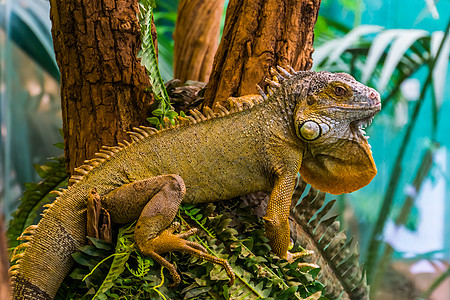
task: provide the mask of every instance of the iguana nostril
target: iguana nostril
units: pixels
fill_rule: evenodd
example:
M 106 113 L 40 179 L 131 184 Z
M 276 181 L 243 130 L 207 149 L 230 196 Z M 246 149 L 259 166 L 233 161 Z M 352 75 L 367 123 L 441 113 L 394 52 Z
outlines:
M 369 98 L 374 100 L 377 99 L 377 93 L 375 91 L 371 91 L 369 94 Z

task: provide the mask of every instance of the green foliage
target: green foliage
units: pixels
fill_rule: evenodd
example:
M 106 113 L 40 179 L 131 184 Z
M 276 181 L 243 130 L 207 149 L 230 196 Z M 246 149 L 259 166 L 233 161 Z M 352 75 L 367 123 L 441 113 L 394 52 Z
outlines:
M 50 28 L 51 26 L 48 11 L 48 4 L 43 1 L 25 0 L 19 1 L 8 1 L 8 5 L 4 1 L 0 5 L 0 26 L 4 31 L 8 33 L 13 42 L 32 58 L 38 64 L 52 76 L 55 80 L 60 81 L 60 76 L 54 53 Z M 9 9 L 6 9 L 6 6 L 9 5 Z
M 90 237 L 87 238 L 92 242 L 92 244 L 81 247 L 78 252 L 73 253 L 72 255 L 76 263 L 74 269 L 65 279 L 61 285 L 55 297 L 56 300 L 69 299 L 91 299 L 95 293 L 95 287 L 98 287 L 105 277 L 110 271 L 111 261 L 110 257 L 114 256 L 114 246 L 107 242 Z
M 165 120 L 168 119 L 173 125 L 175 122 L 175 118 L 179 114 L 173 110 L 159 70 L 157 56 L 151 32 L 151 25 L 153 17 L 153 9 L 155 5 L 155 1 L 144 0 L 140 0 L 140 16 L 141 36 L 142 44 L 138 56 L 141 60 L 141 64 L 146 68 L 150 81 L 150 87 L 158 106 L 152 113 L 155 117 L 148 118 L 147 120 L 158 128 L 166 123 Z
M 135 249 L 133 238 L 133 224 L 122 227 L 119 231 L 114 254 L 111 245 L 94 239 L 94 245 L 83 247 L 73 255 L 77 263 L 72 273 L 65 280 L 58 293 L 57 299 L 66 299 L 70 297 L 80 299 L 207 299 L 307 299 L 328 299 L 319 296 L 324 287 L 317 279 L 320 269 L 307 265 L 297 268 L 297 262 L 291 264 L 270 254 L 270 248 L 264 235 L 263 222 L 252 213 L 249 207 L 239 207 L 241 199 L 235 199 L 215 204 L 182 204 L 178 218 L 184 231 L 201 224 L 206 231 L 202 230 L 198 237 L 190 237 L 205 246 L 210 254 L 227 259 L 235 271 L 237 279 L 232 287 L 227 286 L 228 278 L 223 268 L 184 253 L 166 253 L 166 259 L 175 264 L 183 280 L 178 288 L 168 287 L 172 280 L 168 272 L 163 272 L 151 259 L 142 257 Z
M 153 13 L 154 21 L 158 36 L 157 41 L 158 47 L 158 62 L 162 78 L 167 81 L 173 78 L 173 62 L 174 42 L 172 37 L 174 32 L 177 15 L 178 0 L 156 0 L 157 8 Z
M 375 293 L 382 278 L 394 249 L 380 240 L 388 218 L 392 215 L 394 199 L 398 192 L 401 180 L 405 176 L 403 167 L 405 155 L 410 145 L 414 129 L 421 109 L 427 101 L 427 94 L 431 95 L 432 116 L 430 120 L 431 129 L 429 147 L 425 148 L 420 160 L 417 164 L 417 172 L 410 185 L 414 190 L 415 194 L 419 194 L 422 184 L 427 177 L 434 162 L 430 155 L 439 145 L 436 139 L 439 120 L 439 113 L 445 96 L 445 83 L 449 60 L 450 46 L 449 30 L 450 26 L 450 20 L 444 31 L 429 32 L 415 29 L 392 29 L 386 30 L 378 26 L 366 25 L 357 27 L 351 30 L 340 27 L 336 30 L 338 37 L 326 36 L 320 40 L 321 44 L 316 50 L 314 62 L 318 68 L 333 71 L 345 71 L 351 73 L 358 80 L 375 87 L 381 92 L 384 112 L 392 104 L 396 106 L 401 102 L 405 103 L 405 99 L 400 90 L 401 84 L 410 78 L 417 77 L 421 79 L 420 93 L 415 102 L 409 102 L 411 106 L 409 120 L 405 127 L 404 135 L 397 153 L 393 154 L 394 162 L 389 177 L 388 183 L 370 240 L 367 249 L 366 259 L 368 279 L 372 286 L 371 293 Z M 414 202 L 416 197 L 405 197 L 396 221 L 396 225 L 407 225 L 414 227 L 411 223 L 411 213 L 415 211 Z M 419 71 L 426 74 L 420 77 Z
M 26 228 L 34 223 L 35 219 L 42 210 L 43 205 L 52 202 L 54 197 L 50 193 L 58 187 L 66 186 L 68 176 L 65 169 L 65 161 L 63 157 L 59 157 L 42 165 L 35 165 L 35 169 L 36 171 L 42 179 L 42 181 L 38 183 L 29 183 L 25 185 L 26 190 L 20 200 L 20 204 L 17 210 L 11 215 L 13 217 L 8 225 L 7 233 L 8 243 L 11 248 L 17 247 L 20 243 L 17 239 Z
M 115 281 L 125 269 L 125 265 L 130 255 L 134 245 L 133 238 L 134 229 L 132 224 L 131 226 L 125 227 L 120 228 L 118 236 L 118 240 L 115 253 L 113 254 L 114 258 L 109 270 L 109 272 L 94 296 L 93 299 L 99 299 L 100 295 L 104 294 L 113 286 Z M 84 279 L 88 277 L 96 269 L 94 268 Z M 133 275 L 136 276 L 134 272 Z
M 353 242 L 353 239 L 347 239 L 345 232 L 341 230 L 339 221 L 336 220 L 338 215 L 330 215 L 330 212 L 336 200 L 325 202 L 325 193 L 319 191 L 311 186 L 308 192 L 296 207 L 291 215 L 295 221 L 291 223 L 292 235 L 297 245 L 301 246 L 314 251 L 311 260 L 321 266 L 322 272 L 320 280 L 326 286 L 326 290 L 325 294 L 332 299 L 336 299 L 344 297 L 340 299 L 368 299 L 369 289 L 367 285 L 365 275 L 362 268 L 359 264 L 359 256 L 357 244 Z M 297 204 L 302 195 L 305 191 L 307 186 L 305 182 L 301 181 L 294 193 L 292 201 L 293 205 Z
M 436 63 L 432 71 L 433 92 L 436 96 L 436 105 L 440 106 L 443 100 L 445 85 L 445 75 L 449 61 L 450 44 L 448 40 L 444 43 L 444 32 L 440 31 L 430 33 L 424 30 L 408 29 L 385 29 L 381 26 L 371 25 L 362 25 L 350 30 L 342 26 L 336 31 L 345 34 L 337 37 L 328 36 L 321 40 L 320 46 L 316 47 L 314 58 L 315 67 L 332 71 L 346 71 L 362 82 L 374 86 L 383 94 L 387 92 L 383 102 L 387 103 L 398 93 L 400 84 L 418 71 L 421 67 L 429 65 L 435 59 Z M 435 57 L 440 44 L 445 44 L 438 57 Z

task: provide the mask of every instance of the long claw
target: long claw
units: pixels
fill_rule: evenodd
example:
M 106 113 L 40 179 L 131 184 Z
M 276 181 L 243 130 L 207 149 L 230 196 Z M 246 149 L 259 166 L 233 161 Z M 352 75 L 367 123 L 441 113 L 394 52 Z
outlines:
M 285 259 L 290 263 L 294 262 L 295 260 L 301 257 L 309 256 L 315 253 L 313 252 L 315 251 L 307 250 L 302 250 L 304 251 L 292 253 L 288 251 L 286 255 Z
M 167 230 L 168 233 L 172 233 L 178 230 L 179 230 L 180 226 L 181 226 L 179 222 L 173 222 Z
M 198 229 L 197 228 L 193 228 L 183 233 L 177 234 L 176 236 L 182 239 L 185 239 L 197 233 L 198 231 Z
M 196 249 L 205 253 L 207 253 L 206 247 L 205 249 L 202 245 L 201 245 L 195 242 L 190 241 L 186 241 L 186 244 L 191 247 Z
M 150 256 L 160 264 L 168 269 L 171 275 L 174 282 L 168 286 L 172 287 L 176 286 L 181 282 L 181 278 L 180 276 L 177 272 L 175 266 L 158 254 L 154 252 L 152 253 L 150 253 L 149 256 Z
M 179 225 L 175 223 L 168 228 L 162 231 L 154 238 L 146 242 L 146 244 L 139 246 L 139 250 L 145 255 L 147 255 L 153 258 L 162 265 L 168 269 L 174 281 L 175 282 L 169 286 L 174 286 L 179 284 L 181 280 L 180 275 L 176 272 L 175 266 L 159 255 L 163 253 L 175 251 L 186 252 L 203 259 L 222 266 L 230 279 L 229 283 L 230 287 L 235 281 L 235 275 L 231 267 L 227 261 L 209 254 L 203 246 L 195 242 L 184 240 L 188 237 L 191 236 L 197 232 L 197 228 L 190 229 L 186 232 L 178 234 L 172 234 Z
M 316 264 L 312 263 L 300 262 L 302 263 L 298 263 L 297 268 L 307 267 L 311 269 L 318 268 L 320 268 L 320 266 Z
M 191 253 L 191 254 L 203 259 L 222 266 L 225 270 L 230 280 L 228 284 L 230 286 L 234 284 L 235 279 L 235 275 L 231 267 L 228 262 L 224 259 L 219 258 L 206 253 L 206 251 L 202 251 L 187 245 L 186 246 L 185 251 Z M 204 249 L 201 245 L 197 244 L 196 248 L 197 247 L 199 246 Z

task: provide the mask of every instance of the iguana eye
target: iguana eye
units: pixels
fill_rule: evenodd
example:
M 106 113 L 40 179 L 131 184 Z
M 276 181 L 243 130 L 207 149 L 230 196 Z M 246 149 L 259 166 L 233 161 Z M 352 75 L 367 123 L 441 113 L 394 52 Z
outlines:
M 312 141 L 316 139 L 321 135 L 322 131 L 321 126 L 320 128 L 319 124 L 314 121 L 306 121 L 300 125 L 298 131 L 301 138 L 308 141 Z
M 334 88 L 334 92 L 337 96 L 341 96 L 345 95 L 346 91 L 346 89 L 341 86 L 337 86 Z

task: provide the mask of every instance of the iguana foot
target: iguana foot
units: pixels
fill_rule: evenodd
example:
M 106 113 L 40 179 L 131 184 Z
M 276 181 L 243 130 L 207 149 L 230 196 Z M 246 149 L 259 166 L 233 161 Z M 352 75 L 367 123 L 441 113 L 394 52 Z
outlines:
M 285 259 L 290 263 L 294 262 L 295 260 L 301 257 L 309 256 L 315 253 L 313 252 L 315 251 L 307 250 L 302 250 L 304 251 L 296 252 L 292 253 L 288 251 L 286 255 Z
M 296 259 L 314 254 L 314 251 L 308 250 L 303 250 L 303 251 L 292 253 L 288 251 L 285 258 L 289 263 L 293 263 Z M 319 266 L 315 264 L 311 263 L 304 262 L 300 262 L 297 264 L 297 268 L 301 268 L 306 266 L 312 268 L 319 268 Z
M 173 279 L 174 283 L 169 286 L 175 286 L 180 283 L 181 279 L 176 270 L 175 266 L 159 255 L 166 252 L 171 252 L 175 251 L 186 252 L 203 259 L 222 266 L 230 279 L 229 283 L 230 287 L 234 283 L 235 275 L 230 265 L 226 260 L 210 255 L 204 247 L 197 243 L 185 239 L 197 232 L 196 227 L 186 232 L 178 234 L 174 234 L 174 231 L 178 229 L 181 225 L 177 222 L 174 222 L 170 227 L 164 230 L 154 238 L 150 239 L 142 245 L 139 246 L 139 249 L 142 254 L 149 256 L 168 269 Z
M 166 252 L 179 251 L 188 253 L 222 266 L 226 271 L 230 279 L 230 285 L 234 283 L 235 276 L 228 262 L 207 253 L 206 249 L 197 243 L 185 240 L 190 236 L 196 233 L 198 229 L 192 229 L 182 234 L 174 234 L 174 231 L 180 227 L 180 223 L 171 223 L 176 215 L 186 191 L 184 180 L 177 174 L 167 174 L 136 181 L 123 185 L 104 196 L 101 203 L 107 208 L 114 208 L 110 211 L 113 221 L 120 223 L 125 223 L 138 218 L 134 234 L 136 245 L 142 254 L 151 257 L 169 270 L 176 285 L 180 283 L 181 279 L 174 266 L 160 255 Z M 129 205 L 132 198 L 133 206 Z

